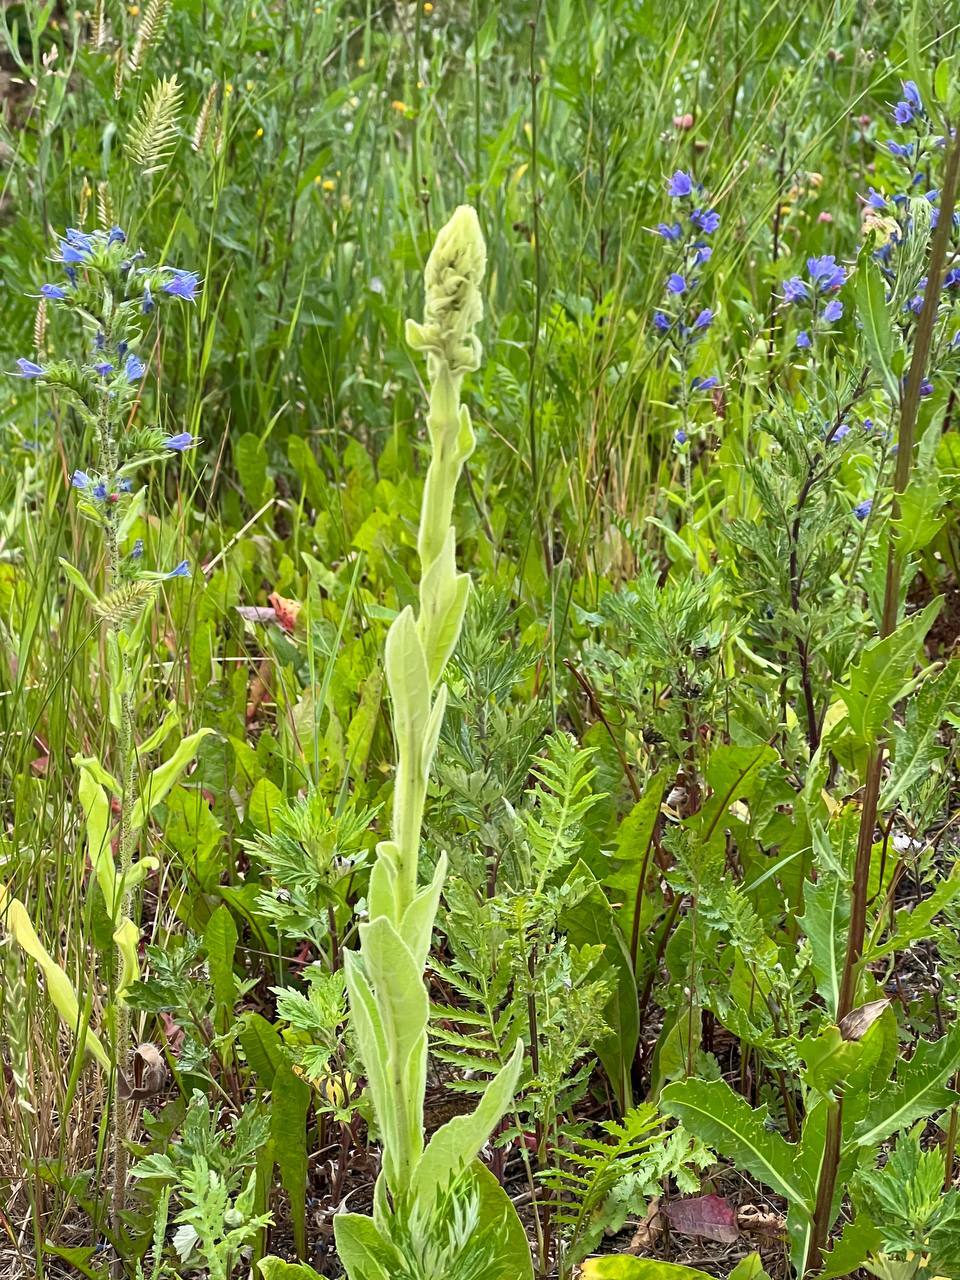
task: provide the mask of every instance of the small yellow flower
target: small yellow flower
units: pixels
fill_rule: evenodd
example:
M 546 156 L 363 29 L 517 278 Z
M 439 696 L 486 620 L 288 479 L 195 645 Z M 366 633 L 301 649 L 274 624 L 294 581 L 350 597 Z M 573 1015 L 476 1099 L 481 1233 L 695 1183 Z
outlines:
M 365 58 L 361 56 L 358 59 L 357 66 L 361 69 L 365 68 L 366 64 Z
M 407 108 L 405 103 L 400 100 L 395 100 L 390 103 L 392 108 L 399 113 L 406 113 Z
M 321 1084 L 321 1090 L 332 1105 L 342 1107 L 351 1097 L 353 1092 L 354 1080 L 350 1072 L 344 1072 L 342 1082 L 340 1077 L 328 1076 Z
M 322 189 L 329 192 L 335 190 L 336 184 L 334 180 L 327 178 L 322 183 Z
M 429 1 L 431 0 L 427 0 L 423 5 L 423 12 L 427 14 L 432 13 L 434 9 L 434 5 Z
M 256 130 L 255 137 L 258 139 L 262 138 L 264 134 L 264 131 L 262 127 L 260 127 Z
M 247 92 L 251 92 L 254 87 L 254 82 L 248 79 L 245 83 L 245 88 Z
M 234 85 L 230 82 L 226 82 L 224 89 L 226 95 L 231 95 L 234 90 Z
M 140 10 L 139 5 L 135 4 L 130 4 L 132 5 L 128 5 L 128 13 L 131 17 L 135 17 L 139 16 Z

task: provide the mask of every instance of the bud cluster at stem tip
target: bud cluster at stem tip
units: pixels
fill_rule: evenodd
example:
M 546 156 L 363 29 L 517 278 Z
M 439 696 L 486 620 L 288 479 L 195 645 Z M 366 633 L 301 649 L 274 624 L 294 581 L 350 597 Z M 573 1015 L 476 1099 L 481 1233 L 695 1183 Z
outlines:
M 445 362 L 452 376 L 460 376 L 479 367 L 483 347 L 473 331 L 484 313 L 480 288 L 486 265 L 486 249 L 476 212 L 471 206 L 459 206 L 439 233 L 426 265 L 424 323 L 407 320 L 406 337 L 410 346 L 427 354 L 429 360 Z

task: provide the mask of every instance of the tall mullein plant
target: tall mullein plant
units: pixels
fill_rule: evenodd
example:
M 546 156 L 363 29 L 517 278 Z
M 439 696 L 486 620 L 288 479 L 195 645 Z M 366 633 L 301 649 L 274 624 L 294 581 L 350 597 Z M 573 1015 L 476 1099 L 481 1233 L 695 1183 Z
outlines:
M 463 377 L 479 367 L 482 351 L 475 329 L 482 316 L 481 284 L 485 267 L 485 247 L 475 210 L 461 205 L 439 233 L 425 270 L 426 301 L 424 323 L 406 322 L 408 345 L 425 355 L 431 395 L 427 423 L 432 456 L 424 487 L 418 542 L 421 569 L 418 612 L 407 606 L 392 624 L 386 641 L 385 662 L 398 755 L 390 840 L 379 843 L 369 889 L 369 921 L 360 927 L 361 951 L 347 953 L 345 963 L 352 1020 L 383 1145 L 382 1171 L 376 1187 L 373 1218 L 341 1213 L 335 1221 L 338 1252 L 350 1280 L 376 1280 L 417 1275 L 439 1248 L 448 1252 L 446 1275 L 472 1274 L 471 1251 L 485 1250 L 490 1280 L 533 1274 L 525 1239 L 511 1202 L 476 1157 L 512 1101 L 522 1064 L 522 1043 L 494 1078 L 473 1114 L 452 1119 L 424 1146 L 423 1113 L 428 1051 L 428 998 L 423 976 L 446 869 L 446 856 L 440 856 L 430 884 L 419 885 L 419 847 L 428 776 L 443 721 L 447 692 L 440 679 L 460 636 L 469 590 L 469 576 L 457 572 L 452 514 L 457 481 L 475 443 L 468 410 L 460 402 Z
M 171 434 L 135 421 L 149 368 L 140 353 L 159 306 L 175 300 L 194 301 L 200 283 L 196 274 L 169 267 L 147 267 L 142 252 L 131 253 L 122 229 L 89 232 L 67 229 L 55 258 L 63 278 L 40 286 L 41 304 L 72 313 L 88 343 L 85 357 L 44 362 L 19 358 L 16 374 L 53 394 L 95 442 L 94 458 L 70 476 L 80 514 L 100 531 L 104 547 L 103 588 L 95 590 L 80 569 L 61 561 L 68 578 L 86 599 L 106 631 L 106 693 L 116 777 L 96 758 L 78 757 L 78 798 L 85 817 L 87 853 L 113 932 L 116 951 L 108 1013 L 112 1034 L 112 1055 L 86 1021 L 82 1002 L 65 974 L 42 945 L 24 905 L 0 888 L 0 915 L 17 945 L 41 967 L 49 996 L 61 1018 L 100 1067 L 113 1078 L 113 1211 L 117 1228 L 125 1200 L 129 1122 L 128 1086 L 125 1076 L 131 1029 L 125 994 L 139 975 L 135 892 L 147 873 L 159 865 L 154 857 L 135 858 L 147 813 L 166 793 L 192 757 L 207 729 L 182 739 L 165 762 L 138 786 L 138 758 L 161 746 L 179 722 L 175 708 L 139 746 L 135 738 L 135 717 L 144 626 L 161 581 L 190 575 L 186 560 L 164 573 L 145 569 L 142 539 L 132 537 L 133 527 L 146 506 L 146 490 L 136 488 L 135 479 L 145 466 L 170 460 L 197 444 L 188 432 Z M 119 804 L 119 822 L 112 821 L 111 797 Z

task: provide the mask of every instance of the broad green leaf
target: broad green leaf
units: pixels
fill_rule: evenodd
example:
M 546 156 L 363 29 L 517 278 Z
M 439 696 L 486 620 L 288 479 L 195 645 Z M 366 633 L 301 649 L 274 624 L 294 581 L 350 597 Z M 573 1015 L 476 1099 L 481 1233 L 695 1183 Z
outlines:
M 222 904 L 212 913 L 204 932 L 203 940 L 212 989 L 219 1012 L 231 1015 L 237 997 L 237 984 L 233 966 L 238 935 L 232 914 L 226 905 Z
M 664 775 L 656 774 L 648 781 L 643 794 L 620 825 L 616 837 L 616 857 L 620 865 L 616 871 L 601 877 L 605 889 L 614 891 L 606 896 L 615 902 L 621 902 L 617 915 L 623 937 L 630 943 L 640 922 L 635 920 L 637 902 L 641 895 L 640 875 L 645 863 L 649 874 L 649 852 L 659 814 L 666 780 Z
M 81 760 L 78 797 L 86 819 L 87 856 L 94 871 L 105 905 L 108 917 L 112 920 L 116 917 L 118 903 L 117 874 L 109 837 L 111 823 L 109 801 L 104 787 L 95 777 L 87 762 Z
M 855 300 L 862 324 L 865 343 L 870 361 L 894 401 L 899 399 L 899 386 L 891 364 L 893 352 L 893 333 L 889 308 L 886 302 L 884 281 L 870 251 L 866 248 L 861 254 L 858 262 L 854 285 Z
M 758 1253 L 746 1255 L 730 1274 L 727 1280 L 770 1280 L 768 1273 L 764 1270 L 762 1260 Z
M 121 957 L 121 974 L 116 993 L 117 1003 L 123 1002 L 130 987 L 139 980 L 140 974 L 138 947 L 140 939 L 140 931 L 132 920 L 128 918 L 123 920 L 112 936 Z
M 435 687 L 457 643 L 463 622 L 470 586 L 469 574 L 457 574 L 455 556 L 455 531 L 451 525 L 444 541 L 443 549 L 424 574 L 420 586 L 420 611 L 417 626 L 426 659 L 430 688 Z
M 169 759 L 160 765 L 144 778 L 141 797 L 135 803 L 131 818 L 132 831 L 138 832 L 143 826 L 147 816 L 165 797 L 194 757 L 200 742 L 214 731 L 208 726 L 181 740 Z
M 256 1076 L 259 1087 L 264 1090 L 271 1089 L 277 1069 L 283 1061 L 282 1044 L 277 1030 L 259 1014 L 252 1012 L 245 1012 L 240 1019 L 238 1037 L 249 1066 Z
M 447 861 L 445 854 L 441 853 L 430 884 L 420 888 L 404 913 L 400 928 L 400 932 L 413 956 L 415 965 L 421 970 L 425 967 L 432 937 L 433 927 L 436 919 L 441 891 L 446 877 Z
M 872 1099 L 865 1116 L 854 1129 L 853 1140 L 860 1148 L 875 1146 L 915 1121 L 947 1109 L 959 1096 L 945 1085 L 960 1065 L 960 1023 L 938 1041 L 919 1040 L 910 1059 L 899 1063 L 895 1080 L 877 1097 Z
M 960 701 L 960 659 L 952 659 L 934 676 L 925 680 L 911 698 L 907 709 L 905 726 L 894 726 L 890 773 L 879 802 L 882 810 L 889 810 L 918 781 L 927 776 L 933 764 L 944 757 L 945 749 L 934 740 L 942 723 L 954 713 Z
M 79 570 L 62 557 L 58 560 L 69 581 L 92 603 L 99 603 L 98 597 Z
M 245 432 L 235 439 L 233 446 L 233 459 L 244 495 L 251 508 L 258 508 L 262 503 L 266 494 L 267 484 L 267 451 L 259 437 L 250 432 Z
M 306 1263 L 291 1263 L 275 1257 L 268 1257 L 261 1260 L 258 1265 L 260 1271 L 265 1280 L 322 1280 L 322 1276 Z
M 566 886 L 572 891 L 571 906 L 561 914 L 561 923 L 571 942 L 577 946 L 600 944 L 604 950 L 591 972 L 593 976 L 607 978 L 612 990 L 604 1010 L 604 1019 L 611 1032 L 601 1037 L 594 1046 L 617 1096 L 621 1110 L 628 1110 L 633 1104 L 631 1073 L 639 1036 L 639 1014 L 637 984 L 630 956 L 613 912 L 601 886 L 585 862 L 579 861 L 567 876 Z
M 414 1182 L 417 1197 L 427 1209 L 434 1204 L 438 1191 L 450 1185 L 463 1169 L 474 1160 L 511 1104 L 522 1067 L 525 1049 L 522 1042 L 518 1042 L 510 1059 L 486 1087 L 479 1103 L 471 1114 L 452 1117 L 433 1135 L 416 1168 Z
M 44 978 L 47 994 L 62 1021 L 71 1034 L 82 1041 L 84 1049 L 93 1056 L 102 1069 L 108 1073 L 113 1069 L 110 1058 L 100 1040 L 83 1019 L 77 994 L 65 971 L 55 962 L 43 946 L 33 927 L 23 903 L 16 899 L 6 899 L 5 891 L 0 888 L 0 915 L 18 946 L 39 964 Z
M 499 1223 L 498 1235 L 504 1261 L 502 1271 L 484 1280 L 535 1280 L 530 1248 L 524 1229 L 513 1203 L 500 1183 L 487 1167 L 479 1161 L 475 1161 L 471 1167 L 473 1183 L 479 1195 L 477 1227 L 478 1232 L 485 1231 Z
M 660 1100 L 661 1110 L 679 1120 L 685 1128 L 740 1168 L 750 1173 L 789 1202 L 811 1208 L 814 1194 L 807 1178 L 796 1170 L 797 1148 L 767 1126 L 767 1106 L 754 1110 L 722 1080 L 688 1080 L 671 1083 L 663 1090 Z
M 392 1276 L 400 1271 L 402 1263 L 395 1248 L 381 1233 L 371 1218 L 351 1213 L 339 1213 L 334 1216 L 334 1230 L 338 1257 L 346 1271 L 348 1280 L 391 1280 Z
M 839 1240 L 831 1251 L 823 1257 L 823 1270 L 818 1273 L 818 1280 L 842 1280 L 858 1270 L 868 1255 L 882 1246 L 882 1233 L 862 1212 L 845 1226 Z
M 288 1195 L 293 1222 L 294 1239 L 298 1255 L 303 1256 L 306 1251 L 306 1221 L 305 1217 L 307 1169 L 306 1124 L 311 1095 L 310 1086 L 285 1063 L 281 1063 L 274 1076 L 272 1087 L 271 1110 L 271 1134 L 282 1184 Z
M 833 872 L 823 871 L 816 883 L 806 883 L 804 887 L 805 914 L 798 920 L 810 943 L 810 960 L 818 992 L 825 1001 L 828 1013 L 832 1018 L 836 1015 L 845 954 L 846 938 L 850 907 L 850 892 L 846 881 Z
M 630 1256 L 610 1256 L 585 1260 L 580 1273 L 583 1280 L 710 1280 L 708 1274 L 696 1269 L 677 1264 Z
M 937 477 L 931 474 L 914 474 L 898 501 L 899 515 L 890 522 L 895 530 L 896 543 L 900 557 L 906 557 L 926 547 L 944 525 L 946 518 L 944 507 L 945 497 Z
M 877 959 L 904 949 L 917 940 L 929 937 L 933 927 L 932 923 L 936 916 L 960 894 L 960 864 L 955 863 L 949 877 L 939 882 L 931 893 L 912 908 L 903 908 L 896 912 L 893 933 L 884 943 L 868 948 L 865 963 L 870 963 Z
M 396 1142 L 384 1146 L 384 1165 L 392 1191 L 408 1185 L 413 1168 L 423 1151 L 422 1110 L 426 1084 L 428 1001 L 422 970 L 416 963 L 409 949 L 388 920 L 381 917 L 361 927 L 362 956 L 367 976 L 371 984 L 383 1032 L 382 1046 L 386 1051 L 386 1060 L 382 1065 L 388 1084 L 390 1105 L 396 1115 Z M 369 1073 L 370 1065 L 364 1060 Z
M 346 951 L 344 962 L 345 976 L 354 1033 L 360 1058 L 363 1064 L 377 1122 L 382 1135 L 385 1152 L 389 1152 L 398 1145 L 398 1116 L 388 1070 L 389 1050 L 384 1027 L 371 985 L 366 976 L 360 956 L 355 951 Z
M 865 743 L 873 744 L 890 718 L 895 704 L 903 695 L 913 675 L 919 648 L 943 603 L 943 597 L 936 597 L 919 613 L 903 621 L 891 635 L 873 641 L 864 648 L 856 665 L 850 670 L 849 685 L 839 690 L 848 708 L 848 719 L 855 734 Z

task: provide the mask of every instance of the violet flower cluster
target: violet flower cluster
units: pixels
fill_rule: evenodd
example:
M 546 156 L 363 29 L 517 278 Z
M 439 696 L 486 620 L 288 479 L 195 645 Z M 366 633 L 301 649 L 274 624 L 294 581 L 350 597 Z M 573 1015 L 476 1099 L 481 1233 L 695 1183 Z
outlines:
M 60 239 L 53 261 L 62 268 L 62 279 L 41 284 L 38 295 L 44 303 L 72 313 L 87 334 L 88 354 L 82 361 L 54 360 L 42 363 L 23 357 L 16 361 L 15 375 L 56 391 L 86 425 L 94 429 L 98 445 L 97 467 L 75 469 L 70 483 L 79 496 L 81 512 L 106 530 L 115 544 L 123 527 L 122 510 L 133 489 L 133 475 L 142 465 L 174 456 L 194 447 L 199 441 L 187 430 L 169 434 L 157 427 L 135 428 L 133 422 L 149 367 L 144 352 L 145 325 L 149 325 L 159 304 L 173 299 L 194 303 L 201 285 L 198 274 L 167 266 L 147 266 L 144 251 L 129 252 L 125 232 L 119 227 L 87 233 L 70 227 Z M 165 574 L 141 570 L 142 541 L 138 538 L 117 569 L 123 576 L 150 580 L 188 576 L 190 567 L 185 560 Z
M 685 171 L 677 170 L 667 182 L 667 192 L 673 203 L 669 222 L 659 222 L 654 230 L 673 251 L 673 261 L 665 282 L 663 300 L 652 316 L 654 328 L 672 348 L 685 379 L 697 345 L 713 324 L 717 312 L 705 305 L 699 291 L 702 283 L 701 270 L 709 261 L 713 251 L 709 238 L 720 226 L 720 214 L 712 208 L 704 187 Z M 680 391 L 684 404 L 691 393 L 711 391 L 721 380 L 715 375 L 693 377 Z M 687 438 L 686 430 L 680 429 L 675 434 L 676 443 L 683 444 Z

